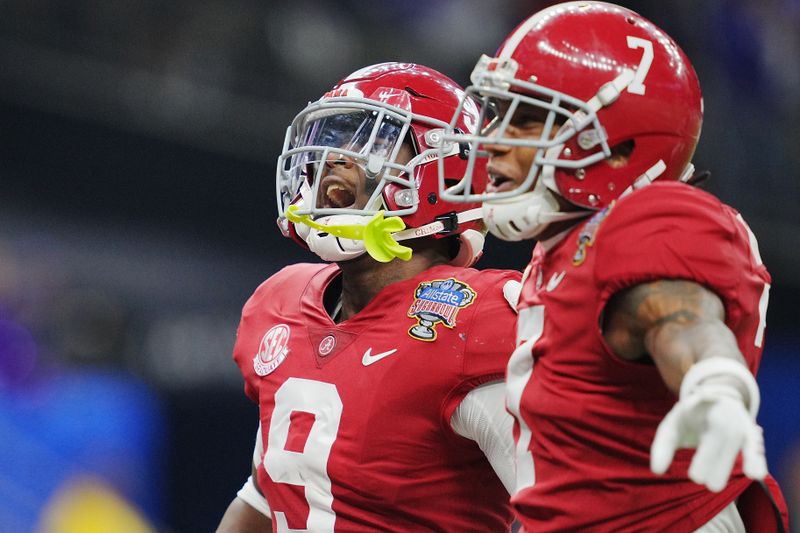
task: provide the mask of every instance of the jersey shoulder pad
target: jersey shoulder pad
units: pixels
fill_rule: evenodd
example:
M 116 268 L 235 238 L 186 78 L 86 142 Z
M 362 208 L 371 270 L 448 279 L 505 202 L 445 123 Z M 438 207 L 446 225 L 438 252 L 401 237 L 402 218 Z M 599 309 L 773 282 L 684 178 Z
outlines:
M 749 267 L 749 243 L 742 241 L 741 225 L 735 219 L 734 212 L 710 194 L 685 184 L 671 182 L 662 184 L 656 183 L 634 192 L 612 206 L 595 235 L 595 274 L 597 282 L 614 290 L 639 283 L 665 278 L 693 280 L 705 285 L 727 291 L 735 287 L 741 276 L 741 270 Z
M 300 263 L 287 266 L 281 269 L 259 285 L 254 292 L 245 305 L 245 310 L 250 306 L 255 306 L 260 305 L 264 298 L 271 298 L 278 294 L 288 291 L 293 291 L 295 295 L 299 297 L 303 289 L 316 274 L 326 269 L 337 268 L 335 265 L 319 263 Z

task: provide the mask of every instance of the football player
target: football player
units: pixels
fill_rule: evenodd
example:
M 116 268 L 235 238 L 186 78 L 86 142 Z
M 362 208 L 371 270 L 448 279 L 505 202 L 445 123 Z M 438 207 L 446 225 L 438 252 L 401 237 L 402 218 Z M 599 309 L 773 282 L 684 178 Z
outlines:
M 279 222 L 284 234 L 310 249 L 329 264 L 297 264 L 285 268 L 263 283 L 245 305 L 233 355 L 245 379 L 245 393 L 259 405 L 260 419 L 252 475 L 226 513 L 218 531 L 278 531 L 508 531 L 512 518 L 508 495 L 513 482 L 513 419 L 505 412 L 504 371 L 514 341 L 515 303 L 521 274 L 511 271 L 469 269 L 480 256 L 484 238 L 480 203 L 451 204 L 437 194 L 437 164 L 463 174 L 468 156 L 461 145 L 442 145 L 442 134 L 465 93 L 452 80 L 432 69 L 412 64 L 384 63 L 357 70 L 299 113 L 288 129 L 277 172 Z M 479 112 L 474 102 L 462 103 L 456 123 L 461 132 L 475 132 Z
M 701 130 L 702 96 L 693 65 L 671 38 L 651 22 L 625 8 L 604 2 L 583 1 L 555 4 L 529 17 L 504 40 L 495 57 L 483 56 L 476 65 L 468 93 L 483 100 L 481 133 L 447 132 L 443 142 L 469 146 L 468 172 L 462 179 L 441 168 L 440 196 L 449 201 L 483 201 L 484 219 L 491 233 L 507 241 L 538 240 L 525 274 L 518 309 L 517 347 L 507 366 L 507 403 L 515 418 L 516 484 L 511 503 L 528 531 L 742 531 L 746 523 L 764 532 L 786 527 L 785 505 L 766 467 L 762 429 L 756 424 L 760 390 L 754 378 L 762 352 L 770 277 L 760 258 L 755 237 L 735 210 L 693 186 L 692 156 Z M 482 177 L 469 172 L 480 156 L 488 157 L 489 184 L 484 194 L 473 193 Z

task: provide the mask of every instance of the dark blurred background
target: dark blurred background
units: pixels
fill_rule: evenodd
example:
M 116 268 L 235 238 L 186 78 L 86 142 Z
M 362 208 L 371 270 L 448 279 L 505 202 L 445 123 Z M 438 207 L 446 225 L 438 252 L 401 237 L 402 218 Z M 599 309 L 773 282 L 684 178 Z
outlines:
M 258 411 L 244 397 L 240 376 L 230 356 L 241 305 L 261 281 L 287 263 L 314 258 L 281 237 L 275 225 L 274 170 L 285 129 L 296 112 L 349 72 L 368 64 L 391 60 L 417 62 L 439 69 L 464 85 L 479 54 L 491 53 L 518 21 L 551 2 L 510 0 L 338 1 L 172 0 L 0 0 L 0 447 L 0 531 L 59 531 L 59 524 L 83 524 L 87 502 L 117 514 L 119 525 L 175 532 L 211 531 L 248 474 Z M 800 295 L 800 178 L 800 0 L 680 0 L 625 2 L 672 34 L 693 61 L 704 89 L 706 119 L 695 165 L 713 172 L 707 188 L 741 211 L 759 239 L 763 258 L 774 276 L 761 381 L 769 463 L 794 503 L 800 483 L 800 369 L 794 307 Z M 510 247 L 491 241 L 481 266 L 521 268 L 528 261 L 530 244 Z

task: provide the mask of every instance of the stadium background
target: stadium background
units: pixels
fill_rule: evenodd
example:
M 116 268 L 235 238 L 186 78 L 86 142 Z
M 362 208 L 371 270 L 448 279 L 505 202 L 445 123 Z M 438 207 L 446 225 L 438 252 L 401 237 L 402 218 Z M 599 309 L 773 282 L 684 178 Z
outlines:
M 79 509 L 80 495 L 92 495 L 122 513 L 131 510 L 163 532 L 211 531 L 248 472 L 257 412 L 244 397 L 238 372 L 230 357 L 240 307 L 259 282 L 287 263 L 314 259 L 280 236 L 275 225 L 274 170 L 284 131 L 294 114 L 346 73 L 367 64 L 389 60 L 415 61 L 442 70 L 464 85 L 479 53 L 490 53 L 512 26 L 547 3 L 515 0 L 338 1 L 174 0 L 0 0 L 0 447 L 0 531 L 27 531 Z M 679 0 L 624 3 L 655 21 L 679 42 L 693 61 L 704 89 L 706 120 L 695 164 L 713 172 L 707 188 L 740 210 L 760 240 L 762 254 L 774 277 L 761 381 L 769 463 L 794 504 L 800 497 L 800 370 L 796 304 L 800 295 L 800 149 L 800 0 Z M 521 268 L 528 259 L 529 245 L 509 247 L 490 240 L 482 266 Z

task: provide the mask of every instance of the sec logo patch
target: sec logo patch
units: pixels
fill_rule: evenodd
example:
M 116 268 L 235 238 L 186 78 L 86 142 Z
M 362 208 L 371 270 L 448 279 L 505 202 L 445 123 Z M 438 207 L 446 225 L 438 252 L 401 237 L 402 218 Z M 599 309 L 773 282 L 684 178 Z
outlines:
M 288 325 L 284 324 L 279 324 L 269 329 L 263 337 L 260 343 L 258 351 L 253 360 L 255 373 L 260 376 L 264 376 L 272 372 L 281 364 L 288 354 L 288 343 L 290 336 L 290 329 Z

